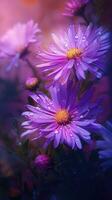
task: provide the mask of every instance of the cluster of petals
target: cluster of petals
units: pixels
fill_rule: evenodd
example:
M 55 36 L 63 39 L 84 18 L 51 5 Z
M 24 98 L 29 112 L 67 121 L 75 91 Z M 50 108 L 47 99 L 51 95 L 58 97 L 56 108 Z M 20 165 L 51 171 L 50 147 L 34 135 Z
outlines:
M 68 0 L 65 6 L 64 15 L 71 17 L 74 16 L 75 13 L 83 6 L 90 1 L 88 0 Z
M 42 49 L 39 54 L 40 58 L 40 62 L 41 63 L 37 64 L 37 68 L 39 68 L 42 73 L 44 73 L 47 80 L 52 80 L 52 82 L 61 82 L 62 84 L 66 83 L 72 74 L 75 79 L 75 77 L 79 80 L 85 79 L 88 77 L 86 76 L 88 72 L 93 74 L 97 77 L 104 69 L 104 64 L 106 61 L 105 57 L 110 47 L 110 35 L 104 28 L 100 27 L 96 28 L 91 24 L 86 27 L 86 26 L 79 25 L 75 26 L 72 24 L 64 30 L 60 32 L 56 33 L 52 33 L 52 42 L 46 49 Z
M 32 20 L 26 23 L 19 23 L 15 25 L 11 29 L 6 32 L 0 40 L 0 61 L 4 59 L 6 60 L 7 58 L 8 62 L 8 63 L 6 67 L 6 71 L 7 69 L 8 71 L 12 69 L 12 67 L 18 67 L 20 64 L 19 60 L 20 61 L 25 59 L 23 58 L 29 54 L 30 54 L 30 45 L 36 43 L 38 40 L 37 33 L 41 32 L 40 31 L 39 27 L 38 29 L 38 24 L 34 23 Z
M 71 147 L 72 149 L 77 148 L 81 149 L 82 147 L 81 141 L 89 142 L 91 138 L 90 133 L 91 132 L 101 129 L 101 125 L 97 123 L 97 116 L 99 112 L 97 106 L 90 103 L 89 100 L 92 92 L 88 92 L 82 96 L 80 100 L 78 98 L 78 89 L 75 89 L 71 82 L 66 86 L 58 85 L 58 84 L 50 88 L 50 94 L 51 98 L 50 98 L 44 94 L 40 93 L 34 94 L 30 97 L 35 101 L 34 105 L 27 105 L 28 111 L 24 112 L 22 116 L 25 116 L 26 120 L 22 125 L 26 130 L 22 135 L 22 137 L 28 137 L 34 134 L 34 139 L 40 139 L 44 138 L 45 142 L 45 147 L 52 143 L 56 149 L 60 144 L 65 144 Z

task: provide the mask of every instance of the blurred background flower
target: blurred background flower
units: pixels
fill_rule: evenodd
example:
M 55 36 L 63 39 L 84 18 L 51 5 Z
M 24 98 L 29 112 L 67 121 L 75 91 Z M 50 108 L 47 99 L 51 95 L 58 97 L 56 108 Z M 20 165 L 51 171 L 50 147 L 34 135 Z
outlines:
M 102 164 L 101 165 L 103 168 L 104 169 L 112 168 L 112 121 L 107 121 L 105 125 L 105 127 L 106 128 L 102 129 L 101 136 L 101 140 L 97 141 L 96 146 L 97 144 L 97 148 L 99 149 L 99 157 L 102 161 Z
M 68 0 L 66 3 L 65 10 L 63 14 L 67 16 L 72 17 L 77 13 L 75 12 L 78 12 L 80 8 L 84 6 L 85 4 L 89 2 L 89 0 Z

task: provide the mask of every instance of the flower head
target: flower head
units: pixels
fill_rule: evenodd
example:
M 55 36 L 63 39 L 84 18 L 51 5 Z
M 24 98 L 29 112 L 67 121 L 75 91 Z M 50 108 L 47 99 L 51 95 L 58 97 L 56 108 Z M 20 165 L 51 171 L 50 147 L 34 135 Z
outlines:
M 7 67 L 7 70 L 9 70 L 13 67 L 16 66 L 16 68 L 19 64 L 19 61 L 25 59 L 23 58 L 29 54 L 30 54 L 30 48 L 29 48 L 31 44 L 33 44 L 37 42 L 37 36 L 36 34 L 40 31 L 37 24 L 33 24 L 35 23 L 32 21 L 30 21 L 25 24 L 19 23 L 17 24 L 11 29 L 1 38 L 0 43 L 0 59 L 7 59 L 10 61 Z
M 74 16 L 75 12 L 77 12 L 77 10 L 78 10 L 87 3 L 88 3 L 89 0 L 68 0 L 65 7 L 64 15 L 71 17 Z
M 48 50 L 44 50 L 39 54 L 40 56 L 41 63 L 36 66 L 40 68 L 41 72 L 48 74 L 46 76 L 49 81 L 51 79 L 55 81 L 53 82 L 59 81 L 63 83 L 67 82 L 68 79 L 71 74 L 74 74 L 80 81 L 80 79 L 84 79 L 86 78 L 86 74 L 88 71 L 94 73 L 98 77 L 100 72 L 99 72 L 102 65 L 101 63 L 105 55 L 109 49 L 110 48 L 109 35 L 103 28 L 94 28 L 91 23 L 87 28 L 85 26 L 77 25 L 79 26 L 70 25 L 67 30 L 59 34 L 57 34 L 53 33 L 52 35 L 53 43 L 49 48 Z M 104 61 L 103 64 L 104 66 Z
M 80 149 L 82 148 L 81 141 L 81 139 L 87 142 L 88 141 L 90 140 L 90 132 L 91 127 L 96 129 L 100 127 L 101 126 L 94 121 L 96 121 L 96 117 L 98 113 L 96 109 L 95 105 L 90 105 L 89 100 L 90 96 L 89 95 L 91 94 L 85 94 L 79 101 L 77 95 L 77 90 L 78 89 L 74 90 L 74 86 L 68 83 L 66 86 L 57 85 L 53 87 L 50 88 L 50 92 L 51 98 L 49 98 L 45 95 L 41 94 L 36 94 L 31 96 L 35 102 L 36 104 L 35 106 L 29 105 L 27 106 L 29 111 L 23 113 L 23 114 L 26 118 L 27 121 L 23 122 L 23 127 L 28 130 L 26 130 L 22 135 L 22 137 L 29 135 L 32 135 L 35 131 L 36 135 L 34 139 L 43 138 L 46 140 L 46 145 L 53 142 L 54 143 L 54 147 L 58 147 L 59 144 L 66 144 L 72 148 L 74 148 L 73 149 L 77 147 Z

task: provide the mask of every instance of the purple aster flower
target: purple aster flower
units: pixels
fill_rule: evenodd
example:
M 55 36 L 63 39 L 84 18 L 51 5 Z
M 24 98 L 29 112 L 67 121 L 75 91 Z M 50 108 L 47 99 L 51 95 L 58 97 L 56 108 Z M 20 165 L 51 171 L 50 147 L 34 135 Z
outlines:
M 43 138 L 46 140 L 45 145 L 46 146 L 50 143 L 54 142 L 54 147 L 56 148 L 60 144 L 66 144 L 72 148 L 73 149 L 77 147 L 77 148 L 81 149 L 82 147 L 81 143 L 81 139 L 87 142 L 90 140 L 90 132 L 89 132 L 91 128 L 95 130 L 101 128 L 101 125 L 97 124 L 96 121 L 96 117 L 98 113 L 98 108 L 95 107 L 95 105 L 90 105 L 88 101 L 91 95 L 90 93 L 86 94 L 79 100 L 78 99 L 77 94 L 77 90 L 78 89 L 74 90 L 74 87 L 69 84 L 65 86 L 57 85 L 54 87 L 50 87 L 50 92 L 51 98 L 50 98 L 43 94 L 35 94 L 31 96 L 35 103 L 35 106 L 29 105 L 27 107 L 29 111 L 24 112 L 22 115 L 26 117 L 26 121 L 22 124 L 25 129 L 27 129 L 23 134 L 22 132 L 22 137 L 30 136 L 34 134 L 36 136 L 32 139 L 38 139 Z
M 106 169 L 111 167 L 112 169 L 112 122 L 108 122 L 110 121 L 106 122 L 106 129 L 105 127 L 103 128 L 101 133 L 102 139 L 103 140 L 97 141 L 97 147 L 99 150 L 99 158 L 102 159 L 102 166 L 105 170 Z
M 25 58 L 30 55 L 31 51 L 32 51 L 32 47 L 31 45 L 35 44 L 37 41 L 37 33 L 40 32 L 40 31 L 37 24 L 36 24 L 32 21 L 30 21 L 25 24 L 19 23 L 17 24 L 11 29 L 1 38 L 0 43 L 0 58 L 1 60 L 5 59 L 5 63 L 7 58 L 8 63 L 6 69 L 8 71 L 14 67 L 18 67 L 21 63 L 23 60 L 25 63 Z
M 77 25 L 79 26 L 70 25 L 67 30 L 57 34 L 53 33 L 52 34 L 52 38 L 54 43 L 49 46 L 48 50 L 43 50 L 43 51 L 39 53 L 41 59 L 41 63 L 36 66 L 41 69 L 41 71 L 47 74 L 47 78 L 48 80 L 53 79 L 55 83 L 55 81 L 59 81 L 63 83 L 67 82 L 68 78 L 72 74 L 76 75 L 79 80 L 87 78 L 86 77 L 86 72 L 88 71 L 93 73 L 97 76 L 98 75 L 99 77 L 99 71 L 101 67 L 104 66 L 104 61 L 102 65 L 101 62 L 109 49 L 110 47 L 109 37 L 109 33 L 105 31 L 102 27 L 96 28 L 91 24 L 86 28 L 85 26 Z
M 66 4 L 65 9 L 64 15 L 71 17 L 73 17 L 76 11 L 77 13 L 77 9 L 78 10 L 87 3 L 90 1 L 88 0 L 68 0 Z

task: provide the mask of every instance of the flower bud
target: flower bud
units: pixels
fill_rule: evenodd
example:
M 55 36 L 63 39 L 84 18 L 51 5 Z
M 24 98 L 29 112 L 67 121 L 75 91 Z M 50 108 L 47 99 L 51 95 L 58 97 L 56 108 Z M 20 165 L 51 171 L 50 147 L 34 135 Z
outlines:
M 50 157 L 48 155 L 44 154 L 41 154 L 36 157 L 34 162 L 36 166 L 40 169 L 45 169 L 49 167 L 51 162 Z
M 26 89 L 31 90 L 35 90 L 37 88 L 39 81 L 36 77 L 30 77 L 32 78 L 28 78 L 25 84 L 26 88 Z

